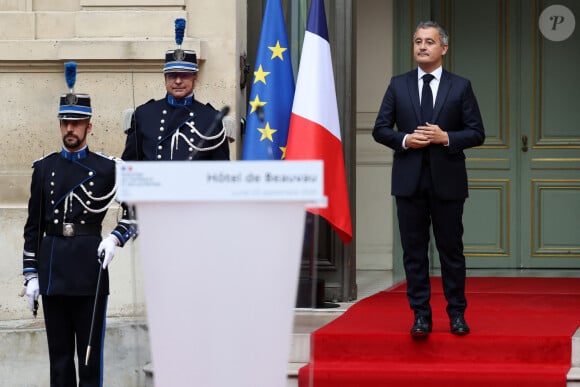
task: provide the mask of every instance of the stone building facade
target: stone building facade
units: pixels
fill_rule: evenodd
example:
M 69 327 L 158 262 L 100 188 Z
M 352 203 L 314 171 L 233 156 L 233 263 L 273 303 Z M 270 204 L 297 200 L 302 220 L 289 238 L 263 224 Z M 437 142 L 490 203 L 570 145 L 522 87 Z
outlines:
M 162 70 L 165 51 L 175 48 L 174 23 L 175 18 L 185 18 L 187 23 L 183 48 L 194 49 L 198 55 L 200 71 L 195 98 L 219 108 L 227 104 L 231 109 L 230 114 L 239 119 L 245 108 L 245 90 L 240 89 L 240 56 L 246 51 L 246 1 L 227 0 L 0 0 L 0 153 L 0 270 L 0 321 L 30 318 L 26 301 L 18 296 L 22 283 L 22 233 L 27 211 L 32 161 L 60 149 L 61 143 L 56 115 L 59 95 L 67 91 L 64 75 L 64 63 L 70 61 L 79 63 L 75 91 L 91 94 L 93 109 L 93 131 L 88 141 L 91 150 L 120 157 L 126 138 L 122 130 L 123 110 L 142 104 L 151 98 L 160 99 L 165 93 Z M 138 243 L 131 243 L 119 250 L 111 266 L 111 296 L 109 302 L 109 315 L 123 316 L 143 315 L 144 305 Z M 108 213 L 106 231 L 112 227 L 117 212 L 114 208 Z M 236 143 L 232 143 L 232 158 L 236 158 Z

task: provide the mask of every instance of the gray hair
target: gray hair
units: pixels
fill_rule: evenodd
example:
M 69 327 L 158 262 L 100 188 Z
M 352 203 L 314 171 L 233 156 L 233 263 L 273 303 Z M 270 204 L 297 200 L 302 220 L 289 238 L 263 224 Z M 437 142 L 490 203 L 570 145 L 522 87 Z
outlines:
M 438 32 L 440 36 L 440 40 L 442 45 L 448 45 L 449 41 L 449 37 L 445 29 L 436 22 L 432 21 L 422 21 L 417 25 L 414 36 L 418 30 L 421 29 L 433 28 L 437 29 Z

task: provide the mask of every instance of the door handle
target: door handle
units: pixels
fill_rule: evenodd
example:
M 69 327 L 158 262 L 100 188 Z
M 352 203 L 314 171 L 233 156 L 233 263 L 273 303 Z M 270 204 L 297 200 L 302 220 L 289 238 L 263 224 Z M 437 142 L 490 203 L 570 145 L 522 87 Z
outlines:
M 528 137 L 526 135 L 522 135 L 522 149 L 521 147 L 522 152 L 526 152 L 528 151 L 528 147 L 527 145 L 528 141 Z

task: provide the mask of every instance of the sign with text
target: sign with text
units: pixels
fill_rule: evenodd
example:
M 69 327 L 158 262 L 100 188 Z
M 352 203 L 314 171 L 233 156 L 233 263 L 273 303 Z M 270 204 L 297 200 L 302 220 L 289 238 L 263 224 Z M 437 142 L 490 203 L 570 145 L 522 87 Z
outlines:
M 305 201 L 312 202 L 312 207 L 326 207 L 326 199 L 324 195 L 323 162 L 319 160 L 306 161 L 173 161 L 153 162 L 149 161 L 131 162 L 122 162 L 117 165 L 118 200 L 129 203 L 163 201 Z

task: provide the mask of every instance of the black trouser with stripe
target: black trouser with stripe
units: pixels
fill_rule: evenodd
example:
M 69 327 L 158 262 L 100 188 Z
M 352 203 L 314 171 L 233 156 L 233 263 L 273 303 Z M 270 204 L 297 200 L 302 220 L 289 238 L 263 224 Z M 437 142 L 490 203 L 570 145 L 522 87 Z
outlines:
M 91 343 L 91 352 L 88 366 L 84 366 L 89 337 L 95 296 L 42 296 L 42 303 L 46 328 L 50 362 L 50 387 L 77 387 L 75 363 L 74 359 L 76 346 L 77 359 L 79 366 L 79 387 L 103 387 L 103 354 L 102 350 L 105 336 L 105 321 L 108 296 L 99 296 Z

